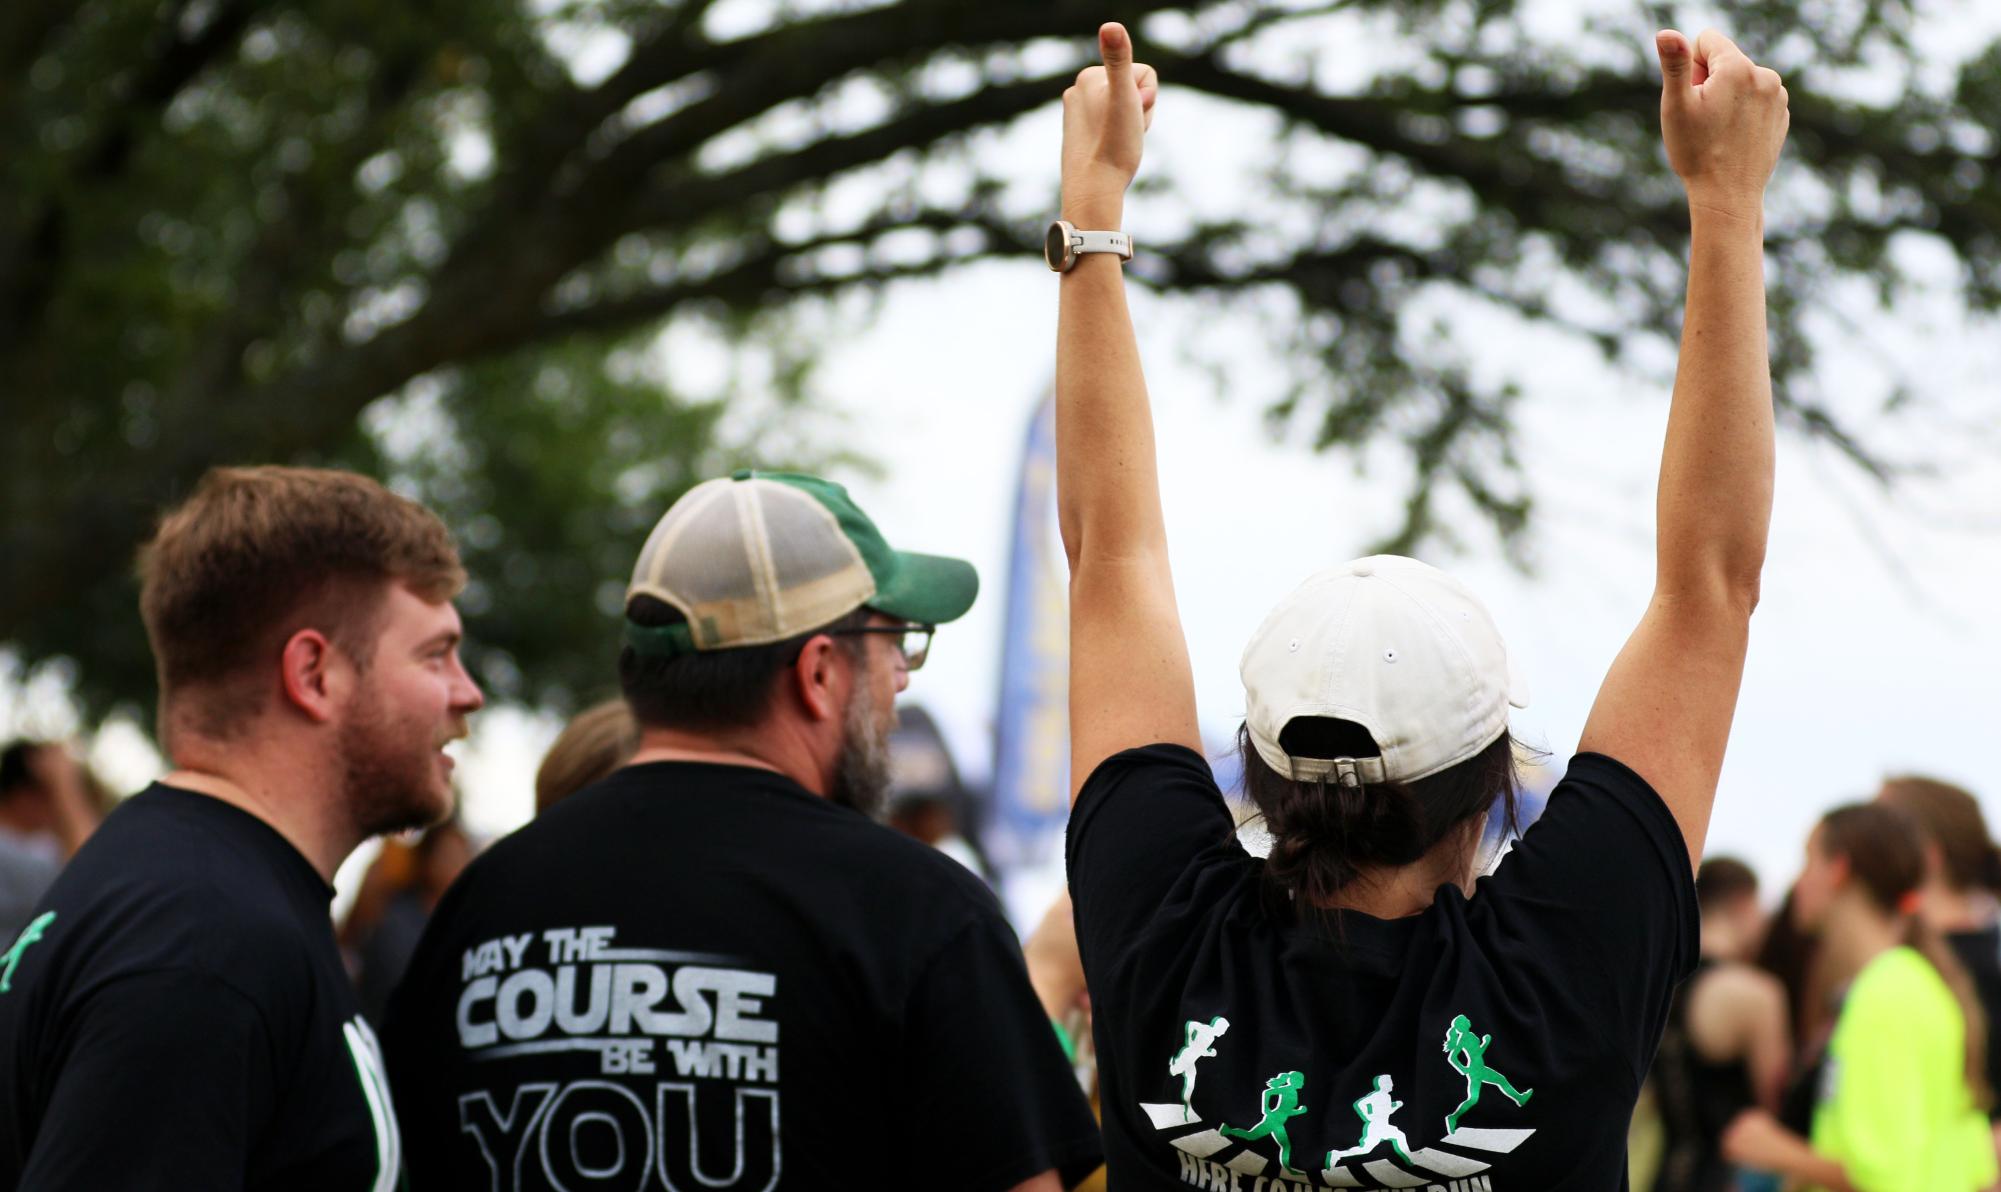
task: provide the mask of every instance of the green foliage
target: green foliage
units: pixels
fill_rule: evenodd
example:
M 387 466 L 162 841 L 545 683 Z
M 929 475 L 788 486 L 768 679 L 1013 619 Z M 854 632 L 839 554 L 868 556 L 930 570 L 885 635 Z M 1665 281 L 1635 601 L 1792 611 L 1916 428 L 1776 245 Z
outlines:
M 824 3 L 687 0 L 21 0 L 0 9 L 0 354 L 7 433 L 0 441 L 0 635 L 30 660 L 71 654 L 90 708 L 146 699 L 151 685 L 127 563 L 157 510 L 219 461 L 333 462 L 376 470 L 440 509 L 461 535 L 477 582 L 466 603 L 483 675 L 502 695 L 562 705 L 599 688 L 619 578 L 651 518 L 692 479 L 750 457 L 825 464 L 827 438 L 795 432 L 813 414 L 811 356 L 786 329 L 833 298 L 995 254 L 1031 253 L 1053 197 L 1053 168 L 1017 177 L 991 149 L 1025 114 L 1052 104 L 1108 16 L 1128 20 L 1171 90 L 1205 95 L 1277 149 L 1226 211 L 1197 206 L 1134 267 L 1142 282 L 1225 311 L 1259 311 L 1293 384 L 1266 399 L 1277 427 L 1323 449 L 1395 442 L 1411 471 L 1401 547 L 1438 537 L 1468 509 L 1514 542 L 1532 512 L 1511 434 L 1523 378 L 1492 375 L 1452 314 L 1474 306 L 1574 332 L 1620 361 L 1670 341 L 1678 316 L 1686 218 L 1657 146 L 1654 68 L 1636 20 L 1540 35 L 1529 0 L 1249 0 Z M 1809 313 L 1838 282 L 1866 277 L 1887 308 L 1908 291 L 1899 244 L 1915 236 L 1950 249 L 1972 308 L 2001 309 L 2001 45 L 1940 65 L 1912 48 L 1913 8 L 1900 0 L 1731 0 L 1729 24 L 1790 83 L 1794 144 L 1773 217 L 1774 347 L 1782 414 L 1886 477 L 1894 467 L 1848 437 L 1816 385 Z M 662 329 L 697 344 L 729 380 L 697 386 L 656 347 Z M 1169 210 L 1203 178 L 1156 177 L 1149 208 Z

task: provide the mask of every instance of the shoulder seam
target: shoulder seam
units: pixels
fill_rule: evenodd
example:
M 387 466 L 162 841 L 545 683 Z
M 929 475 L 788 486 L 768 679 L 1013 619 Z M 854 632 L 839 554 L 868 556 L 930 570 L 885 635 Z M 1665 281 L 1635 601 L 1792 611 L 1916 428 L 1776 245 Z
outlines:
M 106 978 L 93 987 L 89 996 L 93 997 L 106 988 L 130 981 L 161 976 L 190 977 L 225 990 L 251 1009 L 267 1039 L 275 1039 L 269 1019 L 258 1000 L 233 982 L 210 970 L 196 965 L 157 965 L 149 967 L 125 971 Z
M 898 1007 L 897 1020 L 900 1025 L 907 1017 L 911 997 L 925 982 L 947 952 L 967 935 L 981 925 L 980 915 L 976 908 L 962 923 L 947 933 L 945 937 L 924 960 L 913 968 L 911 980 Z

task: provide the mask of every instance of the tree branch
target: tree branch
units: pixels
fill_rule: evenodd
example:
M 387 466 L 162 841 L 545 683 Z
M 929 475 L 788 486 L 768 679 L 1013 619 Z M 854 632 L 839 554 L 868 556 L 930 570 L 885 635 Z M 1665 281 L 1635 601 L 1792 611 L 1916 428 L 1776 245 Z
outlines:
M 69 242 L 67 211 L 80 195 L 112 186 L 124 175 L 141 124 L 156 121 L 171 100 L 245 30 L 253 11 L 252 5 L 241 0 L 222 3 L 192 38 L 184 39 L 178 33 L 178 8 L 168 16 L 163 48 L 138 72 L 93 140 L 73 155 L 67 183 L 48 188 L 49 197 L 20 233 L 0 245 L 0 346 L 0 357 L 14 344 L 29 340 L 41 325 Z
M 718 271 L 542 315 L 528 331 L 536 339 L 586 333 L 613 333 L 664 317 L 686 302 L 716 301 L 738 310 L 755 309 L 771 296 L 791 297 L 883 285 L 893 281 L 934 275 L 951 267 L 1008 252 L 1025 251 L 1025 236 L 990 212 L 970 208 L 957 210 L 931 209 L 874 218 L 856 229 L 796 242 L 764 240 Z M 980 246 L 919 261 L 871 265 L 857 271 L 834 274 L 814 274 L 799 264 L 807 255 L 830 248 L 864 244 L 884 234 L 914 228 L 946 234 L 970 230 L 980 235 Z
M 879 161 L 900 149 L 927 150 L 943 138 L 1001 124 L 1048 103 L 1060 93 L 1066 76 L 1049 76 L 982 88 L 958 100 L 922 105 L 860 132 L 823 139 L 800 148 L 772 153 L 725 175 L 705 175 L 686 170 L 663 178 L 659 185 L 631 203 L 618 229 L 620 234 L 663 225 L 687 226 L 714 212 L 788 190 L 807 182 L 828 180 L 849 169 Z
M 529 168 L 513 173 L 463 241 L 474 253 L 509 240 L 523 210 L 544 209 L 553 224 L 576 212 L 603 209 L 614 196 L 631 192 L 658 164 L 675 160 L 708 140 L 789 102 L 814 96 L 833 83 L 865 69 L 883 71 L 950 47 L 973 48 L 1010 45 L 1068 27 L 1084 34 L 1107 14 L 1090 0 L 1061 0 L 1054 4 L 967 4 L 959 0 L 913 0 L 890 9 L 870 8 L 783 24 L 766 32 L 718 44 L 657 39 L 600 87 L 603 95 L 579 97 L 561 116 L 530 138 L 537 149 Z M 573 171 L 557 168 L 575 157 L 604 120 L 634 97 L 699 70 L 714 72 L 723 82 L 713 94 L 618 141 L 600 157 Z M 1120 9 L 1128 15 L 1199 8 L 1214 0 L 1127 1 Z M 561 193 L 549 190 L 550 179 L 563 178 Z
M 216 394 L 231 392 L 241 384 L 244 352 L 253 342 L 281 327 L 288 311 L 283 298 L 306 276 L 336 252 L 357 197 L 351 180 L 359 166 L 379 149 L 401 106 L 417 90 L 432 49 L 427 43 L 405 43 L 399 56 L 384 59 L 370 82 L 361 127 L 341 145 L 325 147 L 334 159 L 319 174 L 342 180 L 331 192 L 307 170 L 288 175 L 275 216 L 264 224 L 235 281 L 233 303 L 209 327 L 162 405 L 190 417 L 203 417 Z
M 1680 226 L 1664 223 L 1660 211 L 1632 211 L 1630 197 L 1581 186 L 1552 163 L 1537 160 L 1509 141 L 1484 142 L 1463 136 L 1428 142 L 1411 135 L 1399 122 L 1399 106 L 1381 98 L 1332 96 L 1312 88 L 1279 84 L 1226 68 L 1210 56 L 1155 55 L 1163 77 L 1217 96 L 1275 108 L 1321 132 L 1405 161 L 1432 177 L 1462 183 L 1479 196 L 1484 207 L 1505 210 L 1518 223 L 1563 236 L 1567 230 L 1556 214 L 1558 208 L 1597 209 L 1617 198 L 1624 216 L 1641 216 L 1637 223 L 1657 238 L 1676 235 Z M 1514 95 L 1513 103 L 1550 102 L 1554 97 L 1538 93 Z

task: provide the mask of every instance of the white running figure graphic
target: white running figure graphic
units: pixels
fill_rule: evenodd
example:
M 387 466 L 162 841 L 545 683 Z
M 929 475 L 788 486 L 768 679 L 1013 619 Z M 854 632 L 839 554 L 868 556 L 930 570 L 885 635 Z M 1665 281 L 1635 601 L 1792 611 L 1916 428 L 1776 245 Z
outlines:
M 1388 1074 L 1376 1077 L 1374 1089 L 1355 1102 L 1352 1107 L 1363 1122 L 1363 1131 L 1360 1141 L 1353 1147 L 1328 1152 L 1325 1167 L 1331 1170 L 1340 1159 L 1368 1154 L 1387 1140 L 1397 1156 L 1406 1162 L 1412 1161 L 1404 1131 L 1390 1123 L 1391 1114 L 1403 1107 L 1403 1102 L 1392 1099 L 1393 1081 Z
M 1191 1102 L 1196 1079 L 1196 1065 L 1200 1059 L 1213 1057 L 1217 1054 L 1213 1045 L 1216 1039 L 1226 1033 L 1230 1025 L 1226 1017 L 1214 1016 L 1207 1024 L 1192 1020 L 1185 1024 L 1185 1046 L 1173 1057 L 1168 1066 L 1169 1075 L 1181 1077 L 1183 1082 L 1182 1103 L 1189 1120 L 1194 1120 Z

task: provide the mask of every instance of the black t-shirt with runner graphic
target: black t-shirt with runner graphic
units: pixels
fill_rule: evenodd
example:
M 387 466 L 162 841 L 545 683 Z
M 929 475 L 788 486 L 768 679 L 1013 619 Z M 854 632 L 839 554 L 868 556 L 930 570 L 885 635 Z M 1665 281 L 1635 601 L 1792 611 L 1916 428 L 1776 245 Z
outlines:
M 561 803 L 475 860 L 441 902 L 390 1007 L 383 1036 L 416 1189 L 614 1187 L 630 1190 L 912 1189 L 1001 1190 L 1054 1167 L 1072 1184 L 1100 1162 L 1098 1128 L 1027 979 L 1019 944 L 990 892 L 958 863 L 764 769 L 670 762 L 632 766 Z
M 260 818 L 209 796 L 156 784 L 114 810 L 71 861 L 0 963 L 0 1186 L 12 1188 L 265 1189 L 277 1192 L 390 1192 L 401 1175 L 399 1145 L 380 1055 L 339 957 L 328 910 L 333 891 L 295 848 Z
M 1646 783 L 1617 761 L 1592 753 L 1576 756 L 1538 821 L 1469 899 L 1455 886 L 1442 887 L 1428 911 L 1392 921 L 1354 913 L 1301 919 L 1264 881 L 1261 861 L 1243 850 L 1207 763 L 1182 746 L 1156 745 L 1112 756 L 1086 782 L 1072 815 L 1067 855 L 1081 950 L 1092 995 L 1110 1185 L 1115 1190 L 1182 1186 L 1238 1192 L 1282 1192 L 1293 1187 L 1428 1190 L 1432 1192 L 1597 1192 L 1626 1187 L 1626 1130 L 1676 985 L 1697 958 L 1697 916 L 1688 854 L 1670 812 Z

